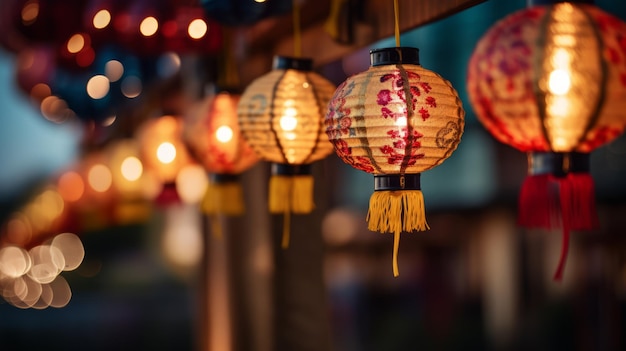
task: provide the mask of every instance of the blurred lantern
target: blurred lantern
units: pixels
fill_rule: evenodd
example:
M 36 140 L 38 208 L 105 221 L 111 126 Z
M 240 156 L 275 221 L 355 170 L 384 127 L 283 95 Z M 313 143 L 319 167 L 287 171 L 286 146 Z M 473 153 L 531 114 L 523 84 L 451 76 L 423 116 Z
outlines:
M 339 157 L 346 163 L 357 169 L 374 174 L 375 191 L 371 197 L 367 218 L 369 230 L 394 234 L 393 264 L 394 277 L 398 275 L 397 256 L 400 233 L 429 229 L 425 216 L 424 200 L 420 188 L 420 173 L 438 165 L 451 155 L 459 143 L 464 127 L 464 111 L 457 93 L 450 83 L 439 75 L 420 66 L 418 50 L 409 46 L 371 50 L 371 66 L 368 70 L 350 77 L 338 87 L 330 103 L 326 117 L 327 133 Z
M 531 6 L 510 15 L 494 25 L 478 43 L 469 63 L 467 84 L 470 99 L 480 121 L 496 139 L 529 154 L 529 176 L 524 180 L 519 201 L 519 225 L 549 229 L 561 227 L 563 236 L 561 256 L 554 277 L 558 281 L 562 276 L 568 251 L 570 230 L 590 230 L 598 225 L 595 205 L 593 181 L 589 173 L 589 152 L 621 135 L 624 128 L 623 112 L 626 107 L 626 24 L 592 5 L 568 2 L 548 1 L 546 5 Z
M 158 182 L 144 167 L 142 162 L 139 142 L 134 139 L 129 139 L 114 140 L 107 148 L 106 151 L 109 166 L 112 176 L 112 185 L 117 194 L 113 216 L 115 221 L 121 224 L 136 223 L 144 221 L 148 218 L 150 210 L 146 200 L 155 196 L 155 192 L 153 189 L 158 187 Z
M 312 60 L 300 58 L 275 57 L 272 71 L 258 78 L 248 86 L 242 96 L 238 106 L 239 123 L 243 136 L 262 159 L 273 163 L 269 189 L 269 209 L 271 213 L 285 213 L 284 234 L 289 233 L 289 213 L 305 214 L 313 211 L 313 179 L 310 168 L 310 163 L 323 158 L 332 152 L 332 146 L 324 134 L 323 119 L 327 104 L 335 88 L 333 84 L 312 70 Z M 282 245 L 288 247 L 288 235 L 284 235 Z
M 170 115 L 166 115 L 161 117 L 147 120 L 137 129 L 137 137 L 141 144 L 141 153 L 145 168 L 154 171 L 156 175 L 163 185 L 163 189 L 156 199 L 157 203 L 164 205 L 179 201 L 179 197 L 176 191 L 175 180 L 180 170 L 191 161 L 182 140 L 182 121 L 178 118 Z
M 207 16 L 220 23 L 231 26 L 250 25 L 263 19 L 268 17 L 281 15 L 289 11 L 292 7 L 292 0 L 251 1 L 247 0 L 201 0 L 200 2 L 204 9 Z
M 210 181 L 202 205 L 202 210 L 207 214 L 241 215 L 244 211 L 243 197 L 238 175 L 251 167 L 258 161 L 258 157 L 242 137 L 238 123 L 237 114 L 237 105 L 241 96 L 224 91 L 206 98 L 187 120 L 185 128 L 185 139 L 195 157 L 210 174 Z

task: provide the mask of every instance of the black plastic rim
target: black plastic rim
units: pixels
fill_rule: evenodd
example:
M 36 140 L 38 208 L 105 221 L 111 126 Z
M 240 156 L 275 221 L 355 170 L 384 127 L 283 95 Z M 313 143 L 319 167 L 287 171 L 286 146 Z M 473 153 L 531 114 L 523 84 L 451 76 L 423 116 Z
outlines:
M 408 190 L 421 190 L 421 182 L 420 184 L 421 173 L 415 174 L 393 175 L 384 174 L 374 175 L 374 191 L 385 191 Z
M 299 175 L 308 175 L 312 174 L 311 172 L 311 168 L 310 164 L 302 165 L 295 165 L 276 163 L 271 163 L 271 175 L 286 175 L 290 176 Z
M 230 183 L 238 182 L 239 180 L 239 175 L 233 174 L 227 174 L 223 173 L 225 174 L 210 174 L 209 177 L 211 183 L 219 184 Z
M 309 58 L 300 58 L 281 56 L 275 56 L 273 62 L 273 69 L 293 69 L 301 71 L 311 71 L 313 66 L 313 61 Z
M 374 49 L 370 51 L 370 58 L 371 66 L 391 65 L 398 64 L 410 64 L 419 65 L 419 49 L 412 47 L 395 47 L 389 48 Z
M 536 152 L 528 153 L 528 173 L 532 175 L 551 174 L 560 177 L 567 175 L 569 173 L 588 173 L 590 170 L 590 154 L 586 153 L 579 153 L 575 152 L 569 153 L 562 153 L 550 152 L 544 153 Z

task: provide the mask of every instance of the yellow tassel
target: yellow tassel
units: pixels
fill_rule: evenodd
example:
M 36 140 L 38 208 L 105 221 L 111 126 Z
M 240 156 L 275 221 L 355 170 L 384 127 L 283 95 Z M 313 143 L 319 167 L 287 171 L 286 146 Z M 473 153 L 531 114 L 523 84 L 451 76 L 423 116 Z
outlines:
M 233 216 L 243 215 L 244 211 L 244 204 L 241 184 L 237 182 L 228 181 L 230 182 L 209 183 L 201 204 L 202 211 L 206 214 L 223 214 Z
M 399 237 L 402 232 L 422 231 L 430 229 L 426 221 L 423 195 L 420 190 L 404 190 L 400 191 L 375 191 L 370 198 L 369 210 L 367 215 L 368 229 L 382 233 L 394 233 L 393 269 L 394 277 L 399 275 L 397 263 L 397 259 L 399 244 Z
M 292 191 L 291 198 L 292 212 L 298 214 L 307 214 L 312 212 L 314 208 L 313 189 L 314 179 L 312 175 L 296 175 L 292 177 Z

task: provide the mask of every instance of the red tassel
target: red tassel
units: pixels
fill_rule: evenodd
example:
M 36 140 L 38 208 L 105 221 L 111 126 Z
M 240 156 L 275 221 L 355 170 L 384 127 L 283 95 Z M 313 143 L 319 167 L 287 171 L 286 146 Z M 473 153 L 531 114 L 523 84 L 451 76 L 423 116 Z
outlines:
M 594 183 L 590 173 L 569 173 L 564 177 L 556 177 L 550 174 L 534 175 L 528 176 L 523 183 L 519 201 L 518 224 L 525 227 L 552 230 L 560 227 L 562 231 L 562 245 L 560 257 L 553 279 L 557 281 L 561 281 L 567 260 L 571 230 L 591 230 L 597 228 L 599 224 L 595 203 Z
M 552 229 L 561 227 L 560 200 L 558 196 L 558 183 L 557 178 L 549 174 L 542 174 L 540 175 L 530 175 L 525 178 L 521 190 L 518 207 L 518 225 L 525 227 L 532 228 Z
M 170 205 L 176 204 L 182 202 L 178 194 L 175 183 L 165 183 L 161 191 L 155 200 L 156 205 L 162 207 L 166 207 Z

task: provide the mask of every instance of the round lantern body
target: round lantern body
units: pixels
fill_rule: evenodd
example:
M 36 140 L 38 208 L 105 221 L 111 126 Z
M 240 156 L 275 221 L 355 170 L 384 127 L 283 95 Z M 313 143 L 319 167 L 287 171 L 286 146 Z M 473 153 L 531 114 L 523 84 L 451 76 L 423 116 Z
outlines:
M 240 100 L 240 95 L 226 92 L 221 92 L 205 99 L 194 113 L 186 121 L 184 131 L 184 137 L 191 151 L 195 157 L 205 168 L 210 174 L 239 174 L 250 168 L 258 161 L 258 157 L 242 136 L 237 117 L 237 105 Z
M 202 205 L 203 211 L 208 214 L 224 213 L 230 215 L 238 215 L 244 212 L 242 189 L 238 179 L 240 174 L 248 169 L 258 162 L 258 156 L 247 143 L 241 134 L 237 116 L 237 105 L 240 99 L 240 94 L 233 94 L 223 91 L 205 99 L 192 114 L 186 120 L 184 131 L 184 138 L 192 153 L 210 175 L 209 184 Z
M 333 148 L 324 134 L 323 124 L 326 106 L 336 88 L 333 84 L 312 70 L 312 60 L 306 59 L 276 57 L 274 61 L 274 69 L 251 83 L 244 92 L 238 106 L 238 112 L 241 131 L 250 145 L 262 159 L 270 162 L 293 165 L 308 164 L 323 158 L 332 152 Z
M 418 49 L 406 47 L 371 50 L 371 67 L 366 71 L 352 76 L 339 86 L 329 104 L 326 120 L 327 132 L 338 156 L 346 163 L 358 169 L 375 175 L 375 191 L 371 198 L 368 216 L 368 228 L 374 231 L 394 233 L 394 275 L 398 275 L 396 259 L 399 234 L 403 231 L 426 230 L 428 226 L 425 219 L 423 199 L 420 189 L 420 173 L 438 165 L 451 155 L 458 145 L 464 128 L 464 112 L 461 101 L 456 91 L 449 82 L 437 74 L 420 66 Z
M 580 152 L 587 153 L 619 136 L 623 131 L 625 125 L 623 112 L 626 107 L 626 45 L 623 38 L 626 34 L 626 24 L 592 5 L 568 3 L 558 3 L 553 5 L 535 6 L 513 13 L 494 25 L 479 41 L 469 62 L 467 83 L 470 100 L 479 120 L 495 138 L 524 152 Z
M 590 4 L 553 1 L 547 5 L 533 6 L 510 15 L 494 25 L 479 41 L 469 62 L 467 82 L 469 97 L 479 120 L 496 139 L 521 151 L 529 153 L 529 176 L 525 179 L 520 196 L 518 223 L 524 226 L 549 229 L 563 227 L 563 247 L 555 279 L 561 279 L 566 257 L 570 230 L 589 230 L 599 225 L 595 209 L 593 181 L 589 173 L 589 153 L 619 136 L 625 128 L 623 111 L 626 107 L 626 24 Z

